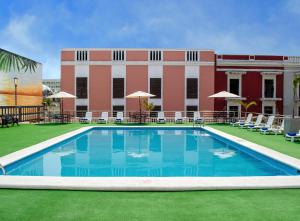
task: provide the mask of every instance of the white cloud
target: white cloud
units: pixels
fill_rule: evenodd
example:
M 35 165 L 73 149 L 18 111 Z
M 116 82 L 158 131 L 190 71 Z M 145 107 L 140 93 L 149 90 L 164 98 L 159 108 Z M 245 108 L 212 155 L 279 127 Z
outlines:
M 36 20 L 36 17 L 32 15 L 25 14 L 25 15 L 17 17 L 13 17 L 6 26 L 1 33 L 2 37 L 1 42 L 6 42 L 6 44 L 12 45 L 15 47 L 19 47 L 21 50 L 38 51 L 40 50 L 40 46 L 38 42 L 35 40 L 34 35 L 35 30 L 34 28 Z

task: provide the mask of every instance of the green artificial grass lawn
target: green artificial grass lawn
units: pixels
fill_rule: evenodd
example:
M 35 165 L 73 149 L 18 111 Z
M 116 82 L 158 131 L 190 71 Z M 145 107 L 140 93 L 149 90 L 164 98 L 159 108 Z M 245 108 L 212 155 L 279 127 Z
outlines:
M 209 125 L 209 126 L 222 131 L 224 132 L 247 140 L 270 148 L 277 151 L 300 159 L 300 143 L 298 142 L 294 142 L 286 141 L 283 135 L 263 135 L 258 132 L 253 132 L 249 131 L 246 129 L 241 129 L 237 127 L 232 127 L 227 125 L 221 124 L 211 124 L 213 125 Z
M 33 190 L 11 190 L 1 189 L 0 194 L 0 221 L 19 220 L 25 221 L 30 220 L 61 220 L 65 221 L 70 220 L 141 220 L 145 221 L 152 220 L 199 220 L 254 221 L 258 220 L 265 221 L 290 221 L 300 220 L 300 189 L 288 190 L 246 190 L 224 191 L 202 191 L 180 192 L 111 192 L 77 191 Z M 37 143 L 50 138 L 84 126 L 79 124 L 67 124 L 65 125 L 22 125 L 18 127 L 0 128 L 0 156 L 14 151 Z M 265 136 L 221 125 L 211 125 L 212 127 L 272 148 L 296 157 L 300 157 L 300 144 L 286 142 L 282 136 L 269 135 Z

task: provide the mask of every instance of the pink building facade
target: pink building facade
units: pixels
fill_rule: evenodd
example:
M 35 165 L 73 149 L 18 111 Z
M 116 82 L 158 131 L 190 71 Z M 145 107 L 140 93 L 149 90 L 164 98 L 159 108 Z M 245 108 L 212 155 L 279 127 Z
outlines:
M 224 90 L 241 95 L 241 100 L 247 102 L 256 101 L 257 105 L 247 111 L 272 114 L 288 114 L 292 112 L 293 100 L 291 90 L 292 79 L 300 69 L 300 62 L 299 57 L 246 55 L 218 55 L 212 50 L 184 49 L 85 49 L 73 48 L 61 50 L 61 90 L 77 95 L 77 99 L 64 100 L 64 110 L 70 112 L 78 112 L 92 111 L 95 115 L 105 111 L 124 111 L 129 112 L 138 110 L 138 99 L 127 99 L 126 95 L 139 90 L 154 94 L 157 96 L 148 100 L 155 105 L 155 111 L 173 112 L 178 111 L 221 111 L 225 110 L 244 111 L 236 101 L 207 98 L 209 95 Z M 296 112 L 300 112 L 300 102 L 295 106 Z
M 64 100 L 64 110 L 70 112 L 91 111 L 94 113 L 105 111 L 124 111 L 129 112 L 138 110 L 138 100 L 134 99 L 127 99 L 126 95 L 139 90 L 155 94 L 157 96 L 148 100 L 155 104 L 155 111 L 205 111 L 214 109 L 214 100 L 206 98 L 214 92 L 215 60 L 215 56 L 214 51 L 207 50 L 151 49 L 62 49 L 61 54 L 61 90 L 77 95 L 77 99 Z

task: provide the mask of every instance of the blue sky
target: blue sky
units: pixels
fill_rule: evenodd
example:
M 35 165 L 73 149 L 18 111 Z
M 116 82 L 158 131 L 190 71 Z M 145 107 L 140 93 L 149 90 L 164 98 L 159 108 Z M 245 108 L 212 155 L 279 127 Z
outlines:
M 300 0 L 219 0 L 172 0 L 122 0 L 51 0 L 0 0 L 0 47 L 29 57 L 43 63 L 43 78 L 60 78 L 60 49 L 72 47 L 93 47 L 116 48 L 120 47 L 133 48 L 189 48 L 212 49 L 221 54 L 265 54 L 300 55 Z

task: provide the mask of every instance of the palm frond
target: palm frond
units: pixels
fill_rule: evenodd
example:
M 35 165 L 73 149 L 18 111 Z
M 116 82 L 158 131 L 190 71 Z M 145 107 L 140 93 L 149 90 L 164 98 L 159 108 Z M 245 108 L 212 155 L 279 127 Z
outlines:
M 20 71 L 21 70 L 26 72 L 28 70 L 33 73 L 36 69 L 38 64 L 37 62 L 32 60 L 16 54 L 2 49 L 0 49 L 0 71 L 6 72 L 6 73 L 11 71 L 14 70 Z

